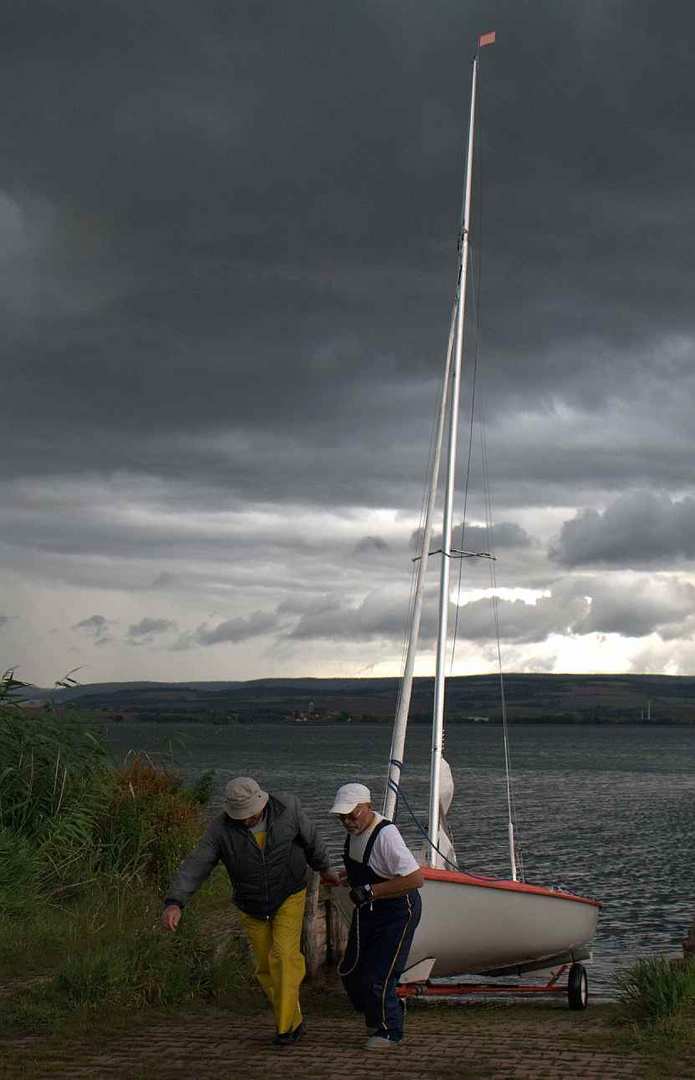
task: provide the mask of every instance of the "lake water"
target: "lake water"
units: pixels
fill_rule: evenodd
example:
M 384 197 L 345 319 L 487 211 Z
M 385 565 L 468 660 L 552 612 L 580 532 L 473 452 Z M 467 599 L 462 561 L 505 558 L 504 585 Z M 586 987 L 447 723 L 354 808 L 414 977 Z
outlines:
M 681 941 L 695 916 L 695 728 L 620 727 L 519 725 L 511 731 L 511 746 L 518 835 L 528 882 L 560 886 L 604 902 L 590 970 L 592 989 L 609 994 L 614 990 L 616 970 L 646 955 L 679 953 Z M 159 760 L 173 760 L 189 781 L 206 769 L 217 769 L 214 807 L 219 807 L 224 782 L 235 775 L 251 775 L 269 789 L 294 791 L 318 823 L 336 856 L 342 847 L 342 829 L 327 813 L 338 784 L 357 779 L 371 788 L 376 806 L 381 804 L 390 739 L 389 725 L 247 725 L 231 726 L 122 723 L 104 726 L 106 740 L 119 760 L 130 750 L 145 751 Z M 446 753 L 457 787 L 449 817 L 460 862 L 467 870 L 509 877 L 501 729 L 484 725 L 452 726 L 447 735 Z M 426 821 L 430 731 L 426 727 L 410 726 L 402 784 L 407 799 L 421 822 Z M 418 829 L 402 805 L 398 825 L 413 848 L 423 845 Z

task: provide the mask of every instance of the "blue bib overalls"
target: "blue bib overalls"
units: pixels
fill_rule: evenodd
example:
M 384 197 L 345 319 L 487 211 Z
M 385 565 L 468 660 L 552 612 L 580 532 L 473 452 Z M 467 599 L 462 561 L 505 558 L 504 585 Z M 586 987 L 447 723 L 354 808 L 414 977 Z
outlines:
M 345 955 L 339 970 L 348 996 L 355 1009 L 365 1015 L 367 1029 L 399 1042 L 403 1036 L 403 1008 L 395 993 L 398 980 L 405 967 L 415 931 L 421 915 L 421 901 L 419 890 L 415 889 L 399 897 L 375 900 L 354 909 Z M 361 863 L 349 856 L 349 836 L 345 841 L 344 860 L 349 882 L 352 887 L 384 881 L 368 865 L 370 855 L 379 832 L 392 823 L 384 820 L 376 825 L 369 839 Z

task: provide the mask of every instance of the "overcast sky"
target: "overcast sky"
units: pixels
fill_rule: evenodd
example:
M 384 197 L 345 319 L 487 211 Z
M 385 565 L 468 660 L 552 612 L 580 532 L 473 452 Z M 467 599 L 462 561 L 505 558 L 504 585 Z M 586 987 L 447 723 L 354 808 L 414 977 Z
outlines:
M 238 679 L 283 675 L 390 675 L 399 672 L 413 553 L 454 282 L 472 55 L 478 34 L 495 28 L 498 44 L 482 53 L 474 241 L 479 312 L 477 400 L 482 403 L 494 521 L 504 667 L 519 671 L 623 671 L 695 674 L 694 282 L 695 168 L 695 6 L 673 0 L 479 0 L 258 0 L 254 3 L 171 0 L 8 0 L 0 12 L 0 279 L 2 398 L 0 477 L 0 658 L 26 680 L 46 685 L 74 667 L 81 682 L 125 679 Z M 450 597 L 460 605 L 454 672 L 494 671 L 488 563 L 467 561 Z M 486 547 L 478 424 L 473 439 L 467 545 Z M 434 613 L 429 605 L 418 672 L 431 672 Z M 465 476 L 470 376 L 462 404 L 461 471 Z

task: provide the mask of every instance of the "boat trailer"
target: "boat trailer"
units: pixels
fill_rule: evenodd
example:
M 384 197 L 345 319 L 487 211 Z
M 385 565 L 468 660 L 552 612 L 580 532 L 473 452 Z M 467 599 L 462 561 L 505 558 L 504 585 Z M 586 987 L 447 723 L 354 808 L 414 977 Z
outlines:
M 495 977 L 519 975 L 535 970 L 554 968 L 546 983 L 520 983 L 516 984 L 488 982 L 484 983 L 430 979 L 406 982 L 409 972 L 405 972 L 396 990 L 397 996 L 404 1000 L 420 998 L 431 999 L 452 999 L 476 996 L 498 996 L 566 994 L 569 1008 L 573 1010 L 584 1010 L 588 1004 L 588 978 L 586 969 L 580 960 L 590 958 L 591 954 L 587 948 L 537 963 L 479 973 L 484 976 Z M 567 980 L 562 979 L 567 971 Z

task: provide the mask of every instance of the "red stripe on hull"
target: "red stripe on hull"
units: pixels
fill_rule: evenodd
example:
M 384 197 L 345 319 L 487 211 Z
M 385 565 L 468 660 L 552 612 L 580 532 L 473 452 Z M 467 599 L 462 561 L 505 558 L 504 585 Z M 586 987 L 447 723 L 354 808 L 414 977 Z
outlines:
M 555 899 L 566 900 L 581 903 L 600 908 L 602 903 L 594 899 L 577 896 L 573 894 L 525 883 L 474 875 L 468 873 L 427 867 L 423 867 L 423 872 L 426 880 L 440 881 L 463 885 L 540 895 Z

